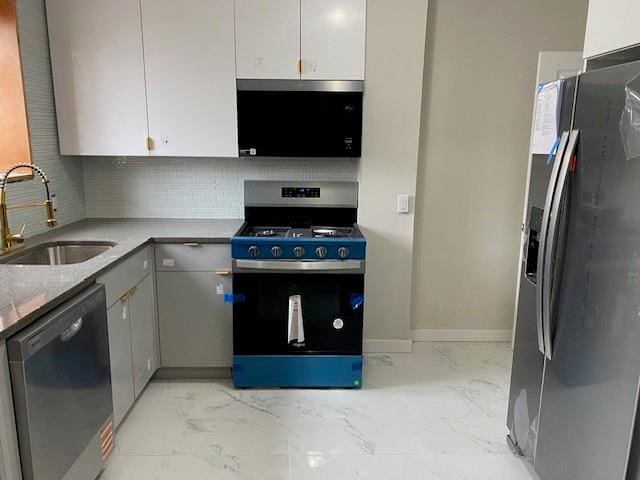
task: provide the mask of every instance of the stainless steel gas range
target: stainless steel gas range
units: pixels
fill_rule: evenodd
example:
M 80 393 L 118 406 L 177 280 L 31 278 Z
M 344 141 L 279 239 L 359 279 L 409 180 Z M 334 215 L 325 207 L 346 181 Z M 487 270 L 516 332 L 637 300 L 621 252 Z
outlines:
M 362 361 L 365 257 L 366 241 L 356 224 L 358 185 L 352 182 L 305 182 L 245 181 L 245 226 L 231 241 L 233 262 L 233 296 L 234 350 L 233 376 L 235 387 L 328 387 L 359 388 L 362 384 Z

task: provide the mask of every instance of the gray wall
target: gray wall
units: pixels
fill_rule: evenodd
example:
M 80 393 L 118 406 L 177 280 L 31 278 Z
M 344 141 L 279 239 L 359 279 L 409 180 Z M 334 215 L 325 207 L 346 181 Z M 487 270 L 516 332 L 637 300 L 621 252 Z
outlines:
M 360 167 L 360 199 L 359 222 L 367 238 L 367 272 L 366 281 L 365 336 L 371 340 L 401 340 L 393 343 L 383 342 L 377 346 L 382 350 L 409 348 L 412 255 L 414 250 L 414 214 L 397 214 L 397 194 L 415 195 L 418 155 L 425 42 L 428 0 L 404 0 L 400 2 L 385 0 L 367 0 L 367 53 L 363 129 L 363 154 Z M 377 348 L 371 343 L 368 348 Z
M 50 180 L 51 191 L 57 195 L 59 226 L 85 218 L 85 210 L 82 162 L 76 159 L 60 157 L 59 153 L 45 12 L 44 0 L 17 0 L 19 37 L 33 162 L 44 170 Z M 39 202 L 44 199 L 44 190 L 41 182 L 37 179 L 8 185 L 8 204 Z M 9 211 L 12 227 L 17 230 L 25 223 L 28 236 L 47 230 L 45 213 L 44 209 L 38 209 Z
M 588 0 L 543 0 L 529 1 L 495 0 L 484 2 L 473 0 L 431 0 L 430 5 L 424 88 L 420 159 L 416 208 L 416 246 L 414 258 L 414 285 L 412 297 L 412 329 L 510 330 L 512 325 L 521 216 L 523 204 L 538 51 L 582 50 Z

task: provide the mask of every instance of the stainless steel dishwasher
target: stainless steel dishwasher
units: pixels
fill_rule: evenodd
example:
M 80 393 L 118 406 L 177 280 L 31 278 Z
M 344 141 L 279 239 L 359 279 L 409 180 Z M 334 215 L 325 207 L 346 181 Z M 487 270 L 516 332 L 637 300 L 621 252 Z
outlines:
M 112 423 L 112 404 L 105 290 L 103 286 L 95 284 L 43 317 L 33 325 L 7 340 L 21 460 L 24 480 L 93 480 L 101 471 L 114 446 Z

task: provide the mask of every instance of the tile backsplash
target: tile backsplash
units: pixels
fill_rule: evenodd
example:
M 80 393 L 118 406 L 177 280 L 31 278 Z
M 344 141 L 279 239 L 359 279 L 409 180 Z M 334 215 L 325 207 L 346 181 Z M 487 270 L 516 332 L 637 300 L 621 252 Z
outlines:
M 53 90 L 44 0 L 18 0 L 17 5 L 19 39 L 33 163 L 42 168 L 49 178 L 51 191 L 56 195 L 58 210 L 56 214 L 60 226 L 84 218 L 86 214 L 84 200 L 82 164 L 72 159 L 63 157 L 59 154 Z M 26 224 L 25 235 L 30 236 L 47 230 L 45 208 L 12 210 L 9 215 L 13 230 L 19 230 L 22 224 Z M 7 198 L 9 205 L 44 201 L 44 190 L 41 181 L 37 179 L 11 184 L 7 187 Z
M 81 160 L 84 164 L 84 189 L 88 217 L 170 218 L 243 218 L 243 184 L 245 179 L 280 180 L 308 180 L 357 181 L 359 160 L 355 159 L 313 159 L 235 158 L 231 159 L 213 158 L 190 158 L 94 157 Z

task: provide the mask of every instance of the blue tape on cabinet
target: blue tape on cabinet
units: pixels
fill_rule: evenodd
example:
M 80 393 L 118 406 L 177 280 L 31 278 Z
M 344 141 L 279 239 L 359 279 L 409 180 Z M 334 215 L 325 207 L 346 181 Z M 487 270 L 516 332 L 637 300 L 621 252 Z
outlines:
M 224 296 L 224 303 L 244 303 L 246 300 L 246 296 L 243 294 L 239 294 L 225 293 Z

